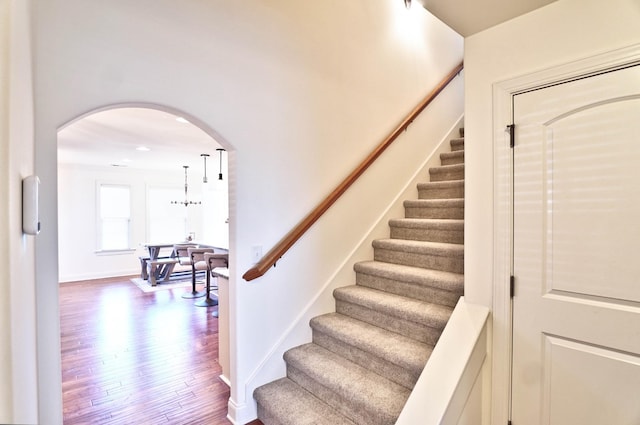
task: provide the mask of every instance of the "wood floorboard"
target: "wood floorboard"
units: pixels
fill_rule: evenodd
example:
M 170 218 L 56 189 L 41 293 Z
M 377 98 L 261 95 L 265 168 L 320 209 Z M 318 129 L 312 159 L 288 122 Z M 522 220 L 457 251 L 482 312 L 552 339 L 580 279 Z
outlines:
M 169 289 L 153 293 L 144 293 L 126 278 L 113 278 L 60 284 L 60 307 L 63 407 L 64 425 L 92 424 L 107 425 L 142 424 L 197 424 L 226 425 L 232 423 L 226 419 L 229 388 L 220 380 L 221 368 L 218 362 L 218 320 L 211 315 L 214 309 L 193 306 L 194 300 L 181 298 L 186 288 Z M 261 425 L 261 421 L 252 421 L 251 425 Z

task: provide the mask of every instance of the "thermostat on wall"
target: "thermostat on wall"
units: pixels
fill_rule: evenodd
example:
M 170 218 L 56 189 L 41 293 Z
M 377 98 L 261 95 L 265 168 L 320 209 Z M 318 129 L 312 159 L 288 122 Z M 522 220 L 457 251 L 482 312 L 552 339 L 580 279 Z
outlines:
M 40 224 L 38 210 L 38 196 L 40 180 L 37 176 L 28 176 L 22 180 L 22 223 L 23 233 L 33 235 L 37 235 L 40 230 Z

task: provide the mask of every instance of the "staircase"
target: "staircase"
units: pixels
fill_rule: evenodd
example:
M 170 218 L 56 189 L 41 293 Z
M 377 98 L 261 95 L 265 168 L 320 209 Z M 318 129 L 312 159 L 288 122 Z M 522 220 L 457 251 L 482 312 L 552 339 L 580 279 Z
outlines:
M 425 365 L 463 289 L 464 189 L 464 138 L 450 140 L 451 152 L 440 154 L 441 166 L 430 169 L 430 182 L 418 184 L 419 199 L 404 201 L 405 218 L 389 220 L 390 238 L 373 241 L 374 260 L 355 264 L 356 285 L 335 289 L 336 312 L 313 318 L 310 322 L 314 342 L 288 350 L 284 355 L 288 376 L 257 388 L 254 393 L 258 406 L 258 417 L 266 425 L 287 425 L 394 424 Z

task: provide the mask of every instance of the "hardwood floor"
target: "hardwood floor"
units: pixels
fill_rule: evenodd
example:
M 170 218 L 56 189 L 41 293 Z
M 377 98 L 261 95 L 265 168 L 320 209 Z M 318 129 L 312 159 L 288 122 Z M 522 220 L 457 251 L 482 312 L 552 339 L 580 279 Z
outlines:
M 218 363 L 218 320 L 211 315 L 215 308 L 194 307 L 193 300 L 180 298 L 186 288 L 164 290 L 153 293 L 144 293 L 125 277 L 60 284 L 60 301 L 63 407 L 65 425 L 84 424 L 231 424 L 226 418 L 229 389 L 219 378 L 222 369 Z

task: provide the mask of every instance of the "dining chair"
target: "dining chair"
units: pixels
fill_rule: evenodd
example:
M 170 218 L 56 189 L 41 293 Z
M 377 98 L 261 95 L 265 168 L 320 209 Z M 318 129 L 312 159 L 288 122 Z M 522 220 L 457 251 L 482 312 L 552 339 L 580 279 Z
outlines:
M 188 253 L 192 264 L 193 278 L 193 282 L 195 282 L 195 273 L 198 271 L 206 271 L 206 280 L 205 299 L 198 301 L 194 305 L 202 307 L 209 307 L 217 305 L 218 301 L 210 297 L 210 274 L 208 271 L 208 266 L 204 257 L 206 253 L 214 254 L 214 248 L 188 248 Z
M 178 264 L 185 266 L 190 266 L 192 274 L 192 290 L 189 292 L 185 292 L 182 296 L 182 298 L 189 299 L 198 298 L 202 297 L 206 295 L 204 291 L 198 292 L 196 289 L 196 273 L 193 267 L 191 257 L 188 251 L 190 249 L 195 249 L 199 246 L 196 244 L 174 244 L 174 255 L 178 260 Z
M 211 279 L 214 269 L 222 267 L 228 268 L 228 253 L 215 253 L 204 253 L 204 260 L 207 266 L 206 289 L 209 294 L 211 287 Z M 218 317 L 218 312 L 216 311 L 211 314 L 215 317 Z M 215 304 L 213 305 L 218 305 L 219 301 L 215 299 Z M 202 302 L 207 300 L 203 300 Z

